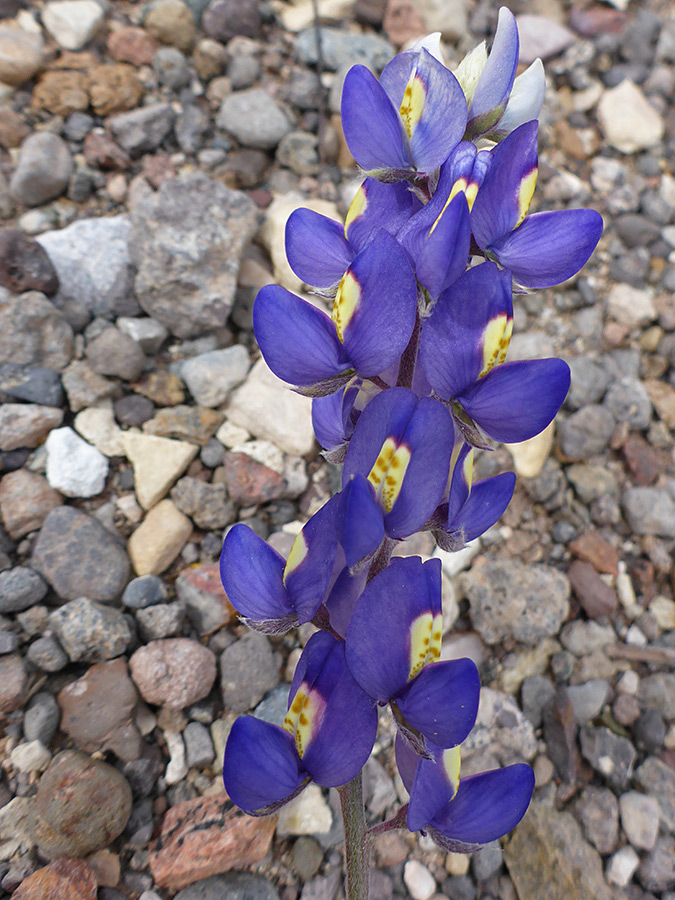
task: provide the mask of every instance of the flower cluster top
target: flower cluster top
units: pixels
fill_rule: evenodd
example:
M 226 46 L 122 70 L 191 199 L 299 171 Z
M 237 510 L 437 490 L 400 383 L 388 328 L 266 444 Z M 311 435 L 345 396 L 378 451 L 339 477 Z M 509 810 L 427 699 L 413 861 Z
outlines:
M 527 440 L 542 431 L 557 413 L 569 388 L 569 369 L 561 359 L 506 362 L 513 321 L 513 290 L 554 286 L 576 274 L 594 250 L 603 228 L 600 215 L 589 209 L 528 214 L 537 176 L 537 131 L 545 84 L 540 60 L 516 78 L 519 38 L 512 13 L 502 8 L 491 54 L 481 45 L 465 58 L 454 75 L 441 63 L 435 36 L 396 56 L 377 78 L 363 66 L 352 67 L 343 84 L 342 123 L 349 148 L 366 175 L 342 224 L 304 208 L 288 219 L 285 249 L 293 271 L 326 301 L 327 311 L 275 285 L 259 292 L 253 309 L 254 332 L 266 362 L 278 377 L 313 399 L 314 430 L 328 460 L 342 463 L 342 489 L 302 528 L 286 561 L 245 525 L 237 525 L 226 535 L 220 571 L 229 599 L 250 627 L 274 635 L 308 621 L 320 626 L 305 647 L 295 673 L 283 728 L 246 715 L 234 724 L 225 754 L 225 785 L 234 803 L 254 815 L 271 811 L 300 792 L 310 780 L 326 787 L 345 784 L 358 774 L 374 747 L 378 705 L 390 705 L 398 728 L 396 760 L 410 797 L 405 819 L 410 830 L 425 830 L 446 849 L 469 851 L 508 832 L 525 813 L 533 788 L 532 770 L 521 764 L 460 779 L 460 747 L 475 722 L 479 697 L 479 675 L 471 660 L 441 660 L 442 613 L 440 561 L 391 557 L 395 544 L 421 530 L 431 531 L 441 548 L 456 551 L 494 525 L 510 501 L 516 478 L 511 472 L 474 482 L 471 469 L 475 449 Z

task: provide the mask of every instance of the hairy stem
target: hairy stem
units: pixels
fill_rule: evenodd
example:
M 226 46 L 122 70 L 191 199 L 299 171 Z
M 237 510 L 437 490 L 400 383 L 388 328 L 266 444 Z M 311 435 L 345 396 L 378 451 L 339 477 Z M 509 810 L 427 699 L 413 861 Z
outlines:
M 362 783 L 362 776 L 360 772 L 353 780 L 338 788 L 343 818 L 345 842 L 346 900 L 369 900 L 369 854 L 367 845 Z
M 370 566 L 367 579 L 368 583 L 378 574 L 386 568 L 390 561 L 394 549 L 397 542 L 390 538 L 385 537 L 382 544 L 374 558 Z
M 408 345 L 402 355 L 398 373 L 397 386 L 408 388 L 412 388 L 417 357 L 421 330 L 421 324 L 419 314 L 416 314 L 415 324 Z

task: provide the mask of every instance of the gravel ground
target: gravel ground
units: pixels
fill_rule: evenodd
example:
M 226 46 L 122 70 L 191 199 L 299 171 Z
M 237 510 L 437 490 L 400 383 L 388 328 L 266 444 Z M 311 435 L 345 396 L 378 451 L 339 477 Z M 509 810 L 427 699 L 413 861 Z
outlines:
M 346 69 L 359 61 L 378 71 L 407 40 L 440 29 L 451 64 L 495 29 L 498 4 L 481 0 L 321 0 L 323 71 L 318 73 L 311 0 L 156 0 L 152 3 L 0 0 L 0 696 L 0 897 L 123 900 L 337 900 L 342 897 L 340 828 L 335 792 L 310 787 L 275 819 L 250 819 L 231 808 L 219 775 L 226 736 L 236 715 L 249 710 L 270 721 L 282 720 L 294 666 L 309 630 L 272 640 L 241 627 L 220 586 L 216 565 L 225 529 L 242 520 L 286 553 L 298 528 L 336 488 L 336 477 L 313 444 L 309 401 L 284 388 L 260 360 L 250 326 L 256 290 L 273 281 L 302 290 L 283 257 L 283 228 L 290 211 L 304 205 L 340 219 L 359 180 L 339 130 L 339 90 Z M 541 121 L 537 209 L 592 206 L 605 217 L 605 235 L 582 275 L 558 289 L 517 298 L 511 359 L 561 355 L 572 367 L 572 389 L 554 428 L 526 444 L 485 454 L 476 463 L 482 477 L 515 467 L 519 482 L 508 513 L 479 542 L 443 560 L 445 601 L 444 658 L 472 656 L 486 687 L 463 761 L 467 773 L 524 759 L 535 767 L 537 786 L 531 811 L 512 836 L 469 857 L 442 853 L 427 838 L 399 833 L 380 836 L 374 847 L 373 899 L 452 900 L 675 900 L 675 351 L 675 18 L 666 0 L 601 3 L 525 0 L 512 6 L 520 21 L 522 63 L 544 56 L 549 86 Z M 366 767 L 367 817 L 379 822 L 405 799 L 393 762 L 393 724 L 383 716 L 374 755 Z M 435 553 L 423 536 L 401 547 L 405 553 Z

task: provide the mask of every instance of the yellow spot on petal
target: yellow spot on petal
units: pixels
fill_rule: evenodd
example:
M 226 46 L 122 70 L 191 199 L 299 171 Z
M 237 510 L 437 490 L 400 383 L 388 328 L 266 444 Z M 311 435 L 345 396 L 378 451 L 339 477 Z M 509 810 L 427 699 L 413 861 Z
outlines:
M 426 665 L 438 661 L 441 653 L 442 623 L 442 614 L 434 616 L 429 612 L 422 614 L 415 619 L 410 628 L 410 667 L 408 680 L 412 680 L 422 669 Z
M 447 778 L 453 789 L 453 793 L 450 800 L 454 799 L 459 786 L 459 782 L 461 762 L 461 757 L 460 746 L 447 749 L 443 751 L 442 760 L 442 764 Z
M 410 449 L 403 443 L 398 445 L 393 438 L 388 437 L 383 444 L 379 454 L 368 476 L 368 480 L 374 488 L 382 505 L 387 513 L 391 511 L 400 494 L 403 482 L 411 456 Z
M 472 484 L 473 476 L 474 452 L 473 447 L 465 457 L 463 465 L 463 471 L 464 479 L 470 493 Z
M 475 182 L 468 182 L 464 176 L 460 176 L 454 183 L 444 206 L 436 220 L 434 222 L 429 232 L 429 236 L 433 233 L 451 202 L 458 193 L 463 192 L 466 198 L 469 211 L 471 210 L 476 198 L 479 185 Z
M 405 90 L 399 112 L 407 135 L 410 140 L 411 136 L 423 113 L 426 101 L 426 88 L 421 78 L 414 72 L 410 77 Z
M 519 217 L 514 227 L 515 228 L 521 224 L 527 213 L 533 196 L 536 184 L 538 171 L 536 166 L 522 179 L 518 192 L 518 201 Z
M 365 213 L 367 206 L 367 196 L 363 183 L 357 191 L 350 205 L 345 219 L 344 232 L 347 238 L 350 226 Z
M 283 583 L 285 587 L 287 577 L 301 564 L 306 557 L 308 552 L 308 547 L 302 531 L 296 537 L 292 545 L 283 574 Z
M 301 759 L 321 723 L 326 703 L 323 698 L 316 690 L 308 689 L 305 683 L 301 684 L 287 713 L 282 726 L 294 739 L 297 752 Z
M 356 310 L 361 296 L 361 287 L 352 272 L 348 270 L 343 277 L 338 287 L 332 310 L 331 317 L 335 325 L 339 341 L 344 343 L 344 332 Z
M 513 320 L 504 313 L 491 319 L 487 325 L 483 334 L 483 367 L 478 377 L 484 377 L 495 365 L 503 363 L 507 353 L 513 327 Z

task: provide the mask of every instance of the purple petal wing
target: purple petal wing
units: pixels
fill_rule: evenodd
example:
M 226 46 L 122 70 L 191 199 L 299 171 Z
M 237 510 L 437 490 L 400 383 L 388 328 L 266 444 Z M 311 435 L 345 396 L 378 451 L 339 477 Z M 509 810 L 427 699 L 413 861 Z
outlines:
M 342 329 L 344 348 L 359 375 L 369 377 L 380 374 L 399 359 L 409 340 L 414 326 L 416 311 L 416 282 L 407 255 L 396 239 L 383 229 L 357 256 L 344 279 L 350 279 L 350 301 L 355 300 L 353 308 L 345 313 L 345 323 Z M 340 292 L 335 304 L 340 302 Z
M 237 524 L 227 533 L 220 558 L 220 568 L 221 580 L 229 600 L 240 614 L 253 620 L 265 620 L 285 618 L 294 611 L 283 584 L 282 579 L 285 562 L 281 556 L 251 529 L 242 524 Z
M 492 162 L 479 189 L 471 213 L 471 226 L 476 241 L 481 248 L 487 248 L 516 227 L 526 215 L 535 188 L 537 169 L 537 144 L 538 122 L 527 122 L 515 130 L 491 151 Z
M 365 170 L 393 169 L 398 171 L 409 169 L 410 164 L 399 114 L 373 74 L 365 66 L 357 65 L 350 69 L 344 81 L 341 106 L 342 124 L 345 139 L 354 159 Z
M 526 287 L 543 288 L 559 284 L 576 274 L 586 263 L 599 241 L 603 228 L 603 222 L 600 214 L 590 209 L 541 212 L 528 216 L 519 227 L 496 242 L 489 249 L 500 264 L 511 271 L 516 281 Z
M 465 271 L 470 245 L 470 235 L 469 212 L 465 196 L 462 192 L 456 195 L 431 228 L 416 260 L 416 276 L 421 285 L 427 289 L 431 298 L 436 298 L 445 290 Z
M 411 75 L 417 64 L 418 58 L 418 53 L 413 51 L 405 51 L 398 54 L 385 66 L 380 75 L 379 83 L 385 91 L 394 107 L 399 109 L 403 100 L 405 90 Z
M 505 327 L 512 314 L 511 281 L 508 273 L 500 272 L 494 263 L 488 262 L 471 268 L 457 279 L 440 297 L 431 316 L 424 324 L 420 341 L 419 360 L 431 385 L 440 397 L 447 400 L 457 395 L 475 382 L 493 357 L 496 348 L 489 339 L 492 335 L 492 322 L 503 318 Z
M 563 402 L 569 388 L 570 378 L 569 366 L 558 358 L 507 363 L 497 367 L 457 397 L 462 406 L 489 437 L 501 442 L 514 443 L 524 441 L 540 433 L 553 419 Z
M 534 775 L 531 768 L 523 763 L 461 779 L 457 794 L 452 802 L 440 813 L 433 818 L 431 825 L 446 837 L 473 844 L 485 844 L 502 836 L 514 828 L 523 817 L 529 805 L 534 787 Z
M 336 221 L 311 210 L 303 208 L 294 211 L 287 220 L 285 238 L 286 253 L 290 266 L 298 277 L 307 284 L 319 288 L 328 288 L 338 283 L 353 259 L 355 252 L 345 237 L 342 226 Z
M 229 796 L 236 805 L 247 812 L 255 812 L 290 797 L 307 777 L 302 768 L 291 736 L 279 727 L 250 716 L 238 718 L 232 727 L 225 750 L 223 771 L 225 787 Z
M 443 763 L 443 750 L 428 746 L 433 755 L 433 759 L 422 759 L 416 770 L 414 779 L 410 791 L 410 798 L 407 816 L 407 824 L 410 831 L 417 831 L 423 829 L 433 822 L 446 809 L 450 807 L 455 794 L 456 784 L 452 784 Z
M 440 566 L 437 559 L 424 563 L 417 557 L 395 559 L 367 585 L 355 606 L 346 639 L 346 659 L 352 673 L 363 689 L 376 700 L 385 702 L 402 691 L 408 685 L 412 664 L 412 641 L 411 630 L 415 622 L 425 614 L 437 615 L 440 610 Z
M 475 723 L 479 700 L 480 680 L 475 664 L 469 658 L 432 664 L 425 667 L 396 699 L 397 705 L 409 724 L 415 728 L 429 741 L 441 748 L 453 747 L 465 740 Z
M 298 618 L 300 624 L 310 621 L 325 598 L 327 593 L 336 558 L 338 539 L 337 528 L 338 498 L 333 496 L 316 514 L 310 518 L 294 541 L 284 572 L 284 583 Z
M 514 81 L 518 62 L 519 48 L 518 32 L 515 17 L 505 6 L 499 10 L 498 25 L 489 57 L 477 85 L 469 111 L 469 121 L 466 130 L 474 137 L 486 133 L 496 123 L 505 109 Z
M 330 450 L 338 447 L 348 441 L 354 428 L 350 423 L 350 414 L 359 391 L 358 387 L 351 385 L 326 397 L 314 399 L 312 403 L 312 425 L 318 441 L 324 449 Z
M 257 295 L 253 310 L 253 323 L 255 335 L 268 366 L 280 379 L 294 385 L 309 386 L 347 371 L 350 366 L 349 360 L 337 336 L 334 324 L 325 313 L 279 286 L 271 285 L 262 289 Z
M 417 397 L 410 391 L 403 388 L 391 388 L 374 397 L 362 413 L 357 423 L 347 451 L 343 471 L 343 486 L 347 486 L 350 476 L 358 473 L 367 478 L 379 454 L 385 440 L 390 436 L 401 437 L 418 403 Z
M 358 251 L 362 249 L 378 228 L 383 228 L 391 234 L 396 235 L 420 204 L 406 182 L 384 183 L 368 177 L 359 188 L 350 206 L 345 219 L 345 233 L 350 244 Z
M 481 535 L 496 523 L 506 509 L 512 497 L 516 479 L 513 473 L 507 472 L 473 484 L 468 500 L 452 519 L 448 518 L 447 531 L 452 532 L 461 531 L 464 542 L 469 542 Z
M 341 541 L 345 554 L 347 566 L 351 569 L 372 554 L 380 545 L 384 537 L 384 525 L 382 512 L 375 499 L 373 490 L 364 477 L 356 473 L 348 482 L 340 495 L 341 533 Z

